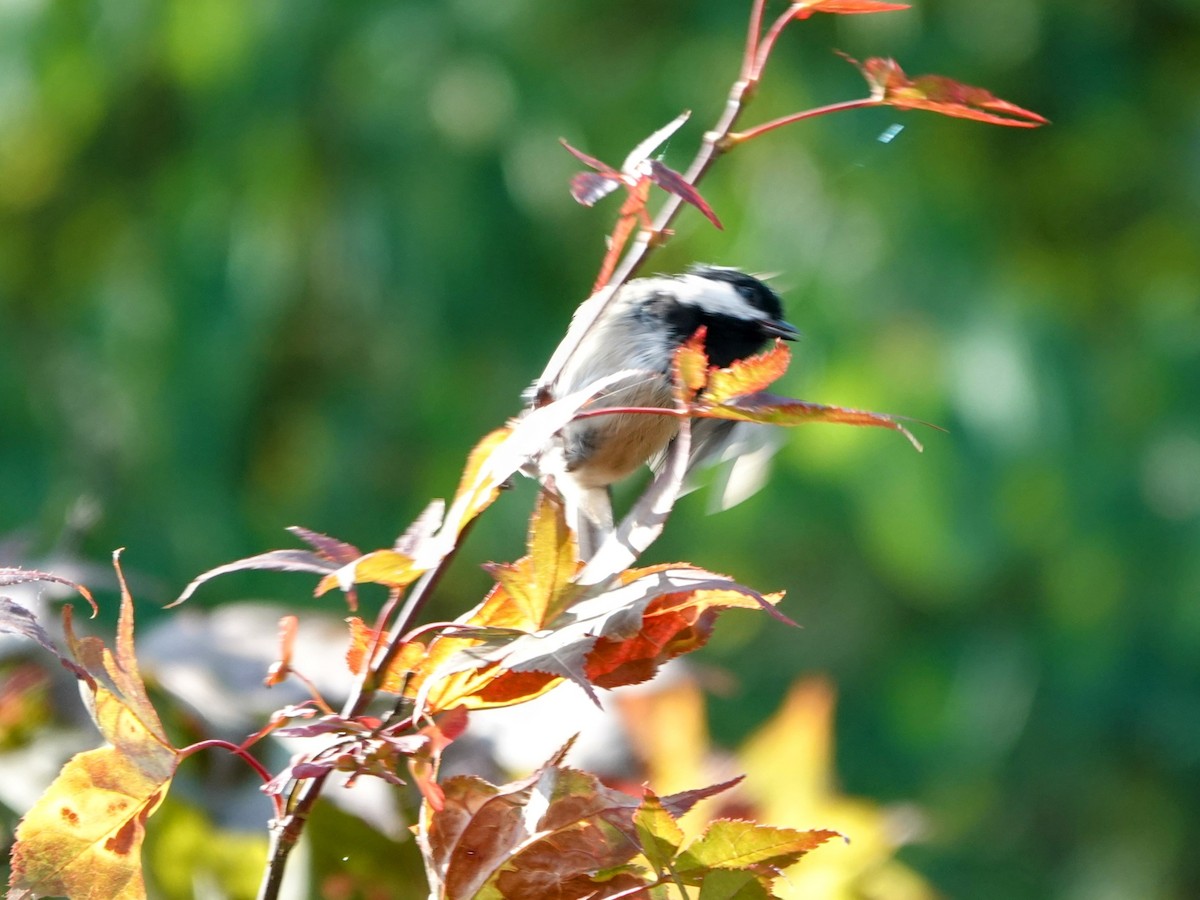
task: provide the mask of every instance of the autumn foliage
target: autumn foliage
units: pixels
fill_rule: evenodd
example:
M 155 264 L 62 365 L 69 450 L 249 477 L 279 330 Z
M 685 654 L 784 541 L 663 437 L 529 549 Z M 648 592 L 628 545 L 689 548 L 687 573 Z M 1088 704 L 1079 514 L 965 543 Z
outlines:
M 432 896 L 445 898 L 772 897 L 781 873 L 837 834 L 827 829 L 795 830 L 721 817 L 687 835 L 677 819 L 698 804 L 732 789 L 740 779 L 659 796 L 648 786 L 627 794 L 565 764 L 566 747 L 525 779 L 500 786 L 473 776 L 438 777 L 442 753 L 468 727 L 471 711 L 525 703 L 570 680 L 598 703 L 600 691 L 648 681 L 669 660 L 703 647 L 722 613 L 733 608 L 759 610 L 788 623 L 777 607 L 784 595 L 743 586 L 733 577 L 685 562 L 639 567 L 638 558 L 663 530 L 686 475 L 689 421 L 704 417 L 785 427 L 820 422 L 887 428 L 918 442 L 903 424 L 890 416 L 782 397 L 766 391 L 790 365 L 783 342 L 725 369 L 709 366 L 702 331 L 680 348 L 674 360 L 675 404 L 671 409 L 611 410 L 593 401 L 607 384 L 537 406 L 483 438 L 467 459 L 459 486 L 449 505 L 436 500 L 391 547 L 369 552 L 307 529 L 291 529 L 309 548 L 270 551 L 213 569 L 189 584 L 180 601 L 215 576 L 248 568 L 313 573 L 316 595 L 342 591 L 351 612 L 357 612 L 361 585 L 381 585 L 388 598 L 373 615 L 352 615 L 348 621 L 346 664 L 357 686 L 339 710 L 314 690 L 311 702 L 281 710 L 239 746 L 218 741 L 174 748 L 146 693 L 134 648 L 133 600 L 123 582 L 116 644 L 76 636 L 70 606 L 64 610 L 65 652 L 22 608 L 3 600 L 0 630 L 23 634 L 55 653 L 79 681 L 105 747 L 76 755 L 21 823 L 13 851 L 10 897 L 145 897 L 139 852 L 148 822 L 166 794 L 178 764 L 201 748 L 234 752 L 258 772 L 274 811 L 272 852 L 260 897 L 276 897 L 286 862 L 329 773 L 337 771 L 416 785 L 423 799 L 416 833 Z M 734 128 L 785 26 L 817 13 L 862 14 L 904 10 L 905 4 L 844 0 L 798 1 L 767 23 L 762 0 L 754 0 L 742 68 L 724 114 L 685 173 L 670 169 L 652 154 L 683 123 L 686 113 L 639 144 L 619 168 L 567 146 L 589 168 L 569 185 L 575 200 L 591 206 L 613 191 L 625 191 L 595 287 L 612 290 L 635 271 L 653 247 L 668 237 L 672 218 L 685 202 L 720 228 L 720 219 L 698 191 L 697 182 L 721 152 L 794 122 L 833 110 L 885 105 L 1020 127 L 1042 124 L 1042 117 L 975 88 L 938 76 L 908 77 L 892 59 L 870 59 L 858 65 L 869 85 L 869 97 L 788 116 L 740 131 Z M 547 485 L 539 494 L 529 521 L 524 557 L 485 567 L 495 583 L 478 604 L 451 621 L 420 624 L 419 616 L 470 527 L 518 474 L 538 473 L 538 459 L 568 422 L 617 412 L 675 416 L 681 433 L 662 471 L 595 556 L 581 560 L 559 499 Z M 271 733 L 313 741 L 277 773 L 267 772 L 251 750 Z M 296 616 L 281 623 L 279 660 L 265 676 L 271 684 L 304 676 L 294 654 Z M 1 572 L 6 584 L 57 578 L 48 573 L 11 569 Z M 669 195 L 656 214 L 649 207 L 655 188 Z M 542 380 L 553 380 L 554 360 Z

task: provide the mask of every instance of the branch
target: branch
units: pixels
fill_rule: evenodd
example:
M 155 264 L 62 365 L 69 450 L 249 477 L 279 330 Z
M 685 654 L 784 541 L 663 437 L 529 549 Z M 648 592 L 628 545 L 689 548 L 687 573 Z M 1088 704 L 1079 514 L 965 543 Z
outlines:
M 375 675 L 389 668 L 400 648 L 404 634 L 411 629 L 412 623 L 432 595 L 444 573 L 454 559 L 474 524 L 472 519 L 462 529 L 455 544 L 437 565 L 416 582 L 389 633 L 384 651 L 377 664 L 364 666 L 343 708 L 342 716 L 350 720 L 362 715 L 376 696 Z M 291 797 L 290 810 L 272 823 L 268 863 L 258 894 L 258 900 L 277 900 L 288 858 L 303 831 L 311 811 L 322 791 L 328 773 L 323 773 L 297 783 Z

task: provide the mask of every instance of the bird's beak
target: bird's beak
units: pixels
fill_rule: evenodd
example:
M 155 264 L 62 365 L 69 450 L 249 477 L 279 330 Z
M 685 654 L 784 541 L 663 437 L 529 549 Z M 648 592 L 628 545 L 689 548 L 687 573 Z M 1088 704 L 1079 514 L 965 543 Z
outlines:
M 769 319 L 761 322 L 761 328 L 767 335 L 781 338 L 785 340 L 792 341 L 796 340 L 800 333 L 795 327 L 786 321 L 780 320 Z

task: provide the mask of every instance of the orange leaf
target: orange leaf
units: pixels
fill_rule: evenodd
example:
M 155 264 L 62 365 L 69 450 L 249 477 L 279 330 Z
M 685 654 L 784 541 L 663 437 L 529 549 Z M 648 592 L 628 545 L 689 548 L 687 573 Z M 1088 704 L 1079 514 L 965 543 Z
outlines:
M 985 89 L 963 84 L 943 76 L 927 75 L 909 78 L 895 60 L 886 58 L 871 58 L 862 63 L 847 56 L 848 60 L 858 67 L 870 86 L 873 100 L 900 109 L 922 109 L 949 116 L 971 119 L 999 125 L 1018 127 L 1036 127 L 1049 122 L 1043 116 L 996 97 Z
M 792 5 L 802 7 L 796 12 L 794 19 L 806 19 L 814 13 L 859 14 L 906 10 L 910 8 L 909 4 L 902 3 L 882 2 L 878 0 L 807 0 Z
M 270 666 L 267 677 L 264 682 L 266 686 L 273 687 L 283 682 L 290 673 L 295 641 L 298 629 L 298 617 L 294 615 L 282 616 L 279 623 L 281 649 L 279 659 Z
M 422 751 L 409 757 L 407 763 L 414 783 L 431 809 L 440 813 L 444 807 L 445 795 L 436 779 L 443 750 L 466 730 L 468 715 L 466 707 L 458 707 L 437 718 L 436 722 L 421 729 L 418 733 L 429 739 Z
M 687 392 L 684 403 L 706 386 L 708 380 L 709 370 L 708 359 L 704 347 L 706 328 L 702 326 L 695 334 L 679 347 L 674 356 L 674 382 Z
M 146 894 L 139 861 L 146 821 L 163 800 L 178 761 L 178 752 L 170 745 L 140 677 L 133 642 L 133 602 L 114 556 L 122 597 L 115 649 L 110 651 L 97 637 L 77 638 L 72 627 L 71 607 L 64 607 L 64 631 L 72 654 L 84 672 L 81 678 L 92 716 L 109 746 L 75 755 L 18 826 L 12 855 L 11 898 L 47 896 L 143 898 Z
M 595 663 L 596 682 L 605 687 L 644 680 L 663 661 L 701 645 L 708 634 L 692 630 L 706 609 L 743 605 L 771 609 L 778 598 L 766 599 L 723 576 L 685 565 L 664 565 L 625 573 L 618 584 L 576 602 L 550 626 L 516 636 L 508 634 L 458 647 L 432 668 L 428 703 L 436 710 L 460 701 L 476 708 L 482 697 L 494 698 L 502 683 L 511 691 L 513 685 L 535 685 L 539 694 L 568 677 L 593 695 L 592 656 L 594 649 L 602 646 L 602 654 Z M 667 595 L 680 595 L 664 601 L 658 609 L 662 617 L 647 615 L 652 602 Z M 630 641 L 621 651 L 599 642 L 606 640 L 617 646 Z M 525 695 L 515 700 L 504 696 L 509 704 L 533 698 Z M 423 707 L 422 695 L 418 695 L 417 708 Z
M 607 688 L 640 683 L 652 678 L 662 664 L 671 659 L 700 648 L 707 642 L 719 613 L 730 608 L 761 608 L 758 598 L 741 590 L 722 590 L 718 589 L 664 594 L 654 599 L 643 613 L 641 629 L 632 637 L 622 640 L 599 637 L 587 658 L 586 670 L 589 680 L 597 686 Z M 775 606 L 783 597 L 782 592 L 763 596 L 766 601 Z
M 417 640 L 403 643 L 385 672 L 376 673 L 378 690 L 398 694 L 402 693 L 411 674 L 425 658 L 426 646 Z M 347 650 L 347 663 L 351 672 L 359 675 L 362 671 L 367 655 L 373 648 L 378 649 L 383 644 L 379 633 L 365 624 L 360 618 L 353 617 L 348 620 L 350 627 L 350 644 Z
M 783 375 L 789 366 L 791 358 L 790 350 L 782 340 L 776 339 L 775 345 L 762 353 L 734 362 L 729 368 L 712 370 L 709 374 L 708 383 L 701 400 L 713 404 L 723 404 L 734 398 L 763 390 Z

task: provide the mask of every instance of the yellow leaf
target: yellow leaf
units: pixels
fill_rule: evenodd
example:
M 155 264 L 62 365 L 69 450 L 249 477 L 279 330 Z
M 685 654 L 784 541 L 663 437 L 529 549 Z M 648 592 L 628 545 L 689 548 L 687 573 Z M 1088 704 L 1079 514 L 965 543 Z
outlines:
M 130 900 L 146 897 L 140 859 L 146 821 L 163 800 L 169 782 L 148 777 L 131 758 L 112 746 L 76 754 L 18 826 L 12 857 L 12 888 L 9 898 L 52 896 Z
M 69 760 L 56 779 L 19 824 L 13 849 L 10 899 L 46 896 L 132 900 L 146 896 L 139 857 L 147 819 L 163 801 L 179 758 L 178 752 L 171 746 L 148 697 L 138 669 L 133 642 L 133 603 L 119 566 L 115 562 L 123 596 L 114 652 L 95 637 L 78 639 L 73 631 L 70 607 L 64 607 L 64 628 L 70 651 L 85 672 L 81 676 L 91 715 L 110 746 L 81 753 Z
M 378 550 L 365 555 L 323 578 L 316 589 L 316 596 L 320 596 L 330 590 L 355 584 L 371 583 L 395 587 L 406 587 L 423 574 L 424 569 L 416 565 L 411 557 L 393 550 Z
M 835 845 L 788 871 L 788 878 L 776 885 L 776 894 L 784 900 L 818 896 L 841 900 L 865 896 L 903 897 L 907 900 L 931 900 L 935 893 L 921 879 L 893 859 L 906 836 L 897 832 L 893 813 L 870 800 L 847 797 L 835 791 L 833 764 L 833 717 L 836 693 L 827 680 L 813 677 L 794 684 L 778 713 L 743 746 L 738 757 L 746 772 L 745 790 L 754 800 L 759 821 L 818 824 L 847 836 L 849 843 Z M 906 883 L 904 892 L 878 892 L 874 889 L 883 882 L 896 884 Z
M 547 492 L 540 492 L 531 518 L 527 542 L 528 555 L 512 564 L 492 567 L 492 572 L 521 611 L 514 611 L 503 624 L 510 627 L 534 630 L 547 626 L 579 593 L 571 587 L 571 581 L 580 569 L 575 539 L 567 526 L 562 501 Z

